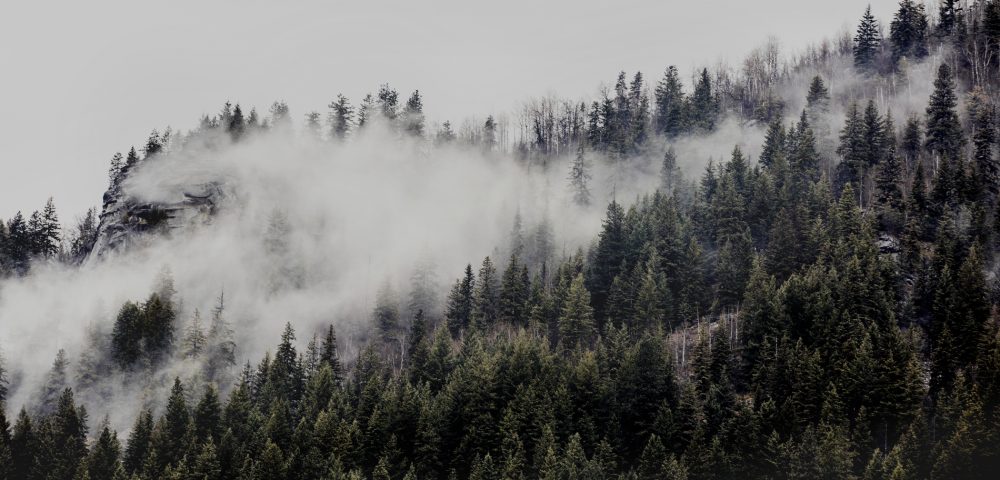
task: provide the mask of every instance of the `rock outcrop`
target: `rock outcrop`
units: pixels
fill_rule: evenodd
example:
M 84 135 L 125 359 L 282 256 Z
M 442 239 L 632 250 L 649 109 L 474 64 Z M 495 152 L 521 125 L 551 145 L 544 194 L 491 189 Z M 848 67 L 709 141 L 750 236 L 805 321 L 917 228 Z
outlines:
M 177 191 L 176 198 L 168 201 L 156 202 L 143 201 L 123 190 L 122 186 L 116 186 L 105 193 L 100 221 L 93 246 L 83 263 L 87 264 L 96 261 L 111 252 L 126 248 L 151 235 L 168 235 L 173 231 L 210 222 L 220 201 L 225 197 L 221 184 L 213 182 L 187 187 Z

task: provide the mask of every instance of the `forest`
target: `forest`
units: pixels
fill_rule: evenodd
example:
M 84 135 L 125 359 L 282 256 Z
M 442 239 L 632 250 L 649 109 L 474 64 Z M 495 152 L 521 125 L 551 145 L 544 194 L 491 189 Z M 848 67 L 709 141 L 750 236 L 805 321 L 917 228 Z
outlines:
M 901 0 L 893 17 L 883 21 L 864 11 L 854 30 L 787 56 L 772 41 L 753 51 L 739 67 L 697 68 L 687 80 L 671 65 L 655 82 L 623 72 L 593 100 L 531 99 L 512 115 L 494 114 L 455 126 L 428 122 L 419 90 L 404 98 L 386 83 L 356 104 L 339 94 L 324 115 L 310 111 L 296 130 L 288 105 L 276 101 L 265 115 L 229 102 L 188 132 L 154 130 L 141 146 L 112 156 L 103 204 L 64 229 L 52 199 L 38 211 L 0 222 L 0 288 L 53 272 L 79 272 L 167 237 L 184 240 L 177 207 L 138 197 L 142 176 L 201 152 L 225 152 L 290 138 L 316 145 L 360 143 L 373 134 L 421 158 L 452 152 L 527 171 L 554 172 L 567 210 L 552 216 L 521 207 L 481 257 L 467 258 L 435 289 L 431 266 L 419 264 L 402 284 L 385 281 L 352 321 L 298 322 L 295 312 L 265 320 L 284 329 L 261 350 L 243 341 L 259 334 L 232 312 L 243 298 L 215 285 L 204 320 L 178 272 L 162 269 L 145 295 L 122 303 L 77 346 L 60 344 L 52 366 L 34 382 L 12 357 L 0 357 L 0 480 L 446 479 L 978 479 L 995 478 L 1000 469 L 1000 174 L 997 106 L 1000 101 L 1000 0 L 942 0 L 929 9 L 917 0 Z M 273 214 L 259 225 L 263 252 L 278 260 L 265 282 L 270 292 L 304 292 L 315 277 L 308 258 L 297 258 L 296 217 Z M 601 217 L 594 234 L 575 244 L 557 236 L 552 218 L 593 208 Z M 725 142 L 724 158 L 691 158 L 694 145 Z M 183 208 L 204 208 L 209 218 L 226 207 L 189 194 Z M 733 125 L 761 136 L 758 143 L 730 139 Z M 112 403 L 115 416 L 89 414 Z M 0 338 L 7 351 L 19 340 Z

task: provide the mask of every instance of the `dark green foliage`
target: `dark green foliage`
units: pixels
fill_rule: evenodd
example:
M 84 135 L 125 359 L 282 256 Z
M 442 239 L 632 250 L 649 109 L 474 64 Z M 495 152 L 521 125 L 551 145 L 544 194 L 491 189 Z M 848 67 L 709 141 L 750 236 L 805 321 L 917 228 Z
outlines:
M 470 326 L 474 307 L 474 298 L 475 280 L 471 264 L 467 264 L 464 276 L 456 281 L 448 297 L 446 311 L 447 325 L 453 336 L 457 335 L 463 330 Z
M 855 68 L 862 72 L 873 72 L 877 70 L 878 66 L 878 58 L 881 47 L 881 36 L 879 29 L 878 22 L 871 13 L 870 5 L 866 10 L 859 24 L 854 40 L 853 52 Z
M 945 162 L 952 163 L 959 160 L 960 150 L 965 142 L 957 112 L 957 100 L 951 68 L 946 64 L 941 64 L 938 70 L 937 78 L 934 83 L 934 91 L 931 96 L 926 111 L 926 139 L 924 145 L 927 150 L 941 157 Z
M 916 3 L 912 0 L 901 0 L 897 11 L 890 25 L 890 41 L 892 45 L 893 59 L 897 61 L 903 57 L 918 59 L 924 58 L 928 54 L 927 37 L 928 23 L 923 3 Z
M 676 67 L 670 66 L 666 71 L 663 78 L 657 85 L 655 91 L 654 120 L 654 128 L 657 133 L 661 133 L 670 138 L 675 137 L 685 130 L 687 121 L 687 112 L 683 87 Z

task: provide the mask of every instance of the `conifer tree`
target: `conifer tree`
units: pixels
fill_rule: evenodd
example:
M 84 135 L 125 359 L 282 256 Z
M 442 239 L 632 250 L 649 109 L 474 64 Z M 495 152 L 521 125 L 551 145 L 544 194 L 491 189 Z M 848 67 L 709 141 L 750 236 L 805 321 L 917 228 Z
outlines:
M 107 418 L 102 423 L 100 435 L 92 447 L 86 461 L 86 470 L 91 479 L 112 479 L 124 473 L 120 458 L 120 446 L 116 432 L 111 431 Z
M 625 226 L 625 213 L 620 204 L 613 200 L 608 206 L 592 263 L 588 272 L 587 281 L 587 286 L 592 296 L 592 304 L 599 315 L 604 312 L 613 279 L 621 273 L 622 264 L 625 258 L 626 239 Z
M 123 465 L 126 473 L 131 475 L 140 472 L 149 452 L 150 443 L 153 427 L 153 420 L 152 411 L 148 409 L 141 410 L 134 423 L 127 443 L 123 458 Z
M 576 156 L 571 164 L 569 176 L 570 184 L 570 188 L 573 194 L 573 202 L 580 206 L 589 206 L 591 199 L 591 194 L 588 185 L 591 178 L 589 171 L 589 163 L 584 154 L 584 147 L 581 142 Z
M 942 0 L 939 5 L 939 10 L 937 28 L 937 33 L 939 37 L 947 37 L 951 35 L 955 32 L 957 16 L 957 11 L 961 8 L 959 4 L 958 0 Z
M 205 352 L 207 345 L 207 338 L 201 324 L 200 312 L 196 309 L 189 324 L 185 329 L 184 336 L 182 340 L 182 353 L 185 358 L 198 358 Z
M 815 75 L 812 80 L 806 98 L 808 111 L 818 113 L 825 113 L 829 107 L 830 97 L 829 91 L 822 79 L 819 75 Z
M 330 125 L 330 138 L 334 140 L 344 140 L 351 131 L 351 124 L 354 120 L 354 107 L 351 106 L 351 102 L 342 94 L 337 94 L 337 99 L 333 101 L 328 105 L 330 112 L 327 117 L 327 121 Z
M 996 143 L 996 113 L 995 108 L 980 89 L 970 94 L 968 108 L 972 123 L 973 130 L 972 139 L 976 174 L 975 178 L 978 184 L 979 193 L 988 195 L 984 199 L 989 201 L 995 198 L 1000 188 L 1000 168 L 997 164 L 993 151 Z
M 423 137 L 424 133 L 424 124 L 425 120 L 423 110 L 423 105 L 421 96 L 419 90 L 415 90 L 407 101 L 403 113 L 404 130 L 411 135 L 417 137 Z
M 394 291 L 389 283 L 385 282 L 379 289 L 376 296 L 376 304 L 373 313 L 373 319 L 378 337 L 384 344 L 389 345 L 394 343 L 398 334 L 400 333 L 399 312 L 396 296 Z
M 516 255 L 512 255 L 502 277 L 499 296 L 499 318 L 511 324 L 526 323 L 530 283 L 526 267 L 520 264 Z
M 698 131 L 707 132 L 714 130 L 718 115 L 719 107 L 717 100 L 712 90 L 712 83 L 707 69 L 703 69 L 695 86 L 694 92 L 691 98 L 691 117 L 693 125 Z
M 570 348 L 582 342 L 587 342 L 595 332 L 593 309 L 590 305 L 590 295 L 584 284 L 583 274 L 577 274 L 570 285 L 564 305 L 559 318 L 559 328 L 560 340 L 565 347 Z
M 881 36 L 879 32 L 878 22 L 872 14 L 870 5 L 866 10 L 857 29 L 854 39 L 853 56 L 854 54 L 854 65 L 860 72 L 873 72 L 877 70 L 878 64 L 877 65 L 879 51 L 881 47 Z
M 665 153 L 661 164 L 660 175 L 660 189 L 668 196 L 673 195 L 678 191 L 683 180 L 680 168 L 677 164 L 677 159 L 673 148 L 669 147 Z
M 454 337 L 462 330 L 469 327 L 473 313 L 474 307 L 474 298 L 475 280 L 471 264 L 467 264 L 463 278 L 456 281 L 448 297 L 446 312 L 448 327 Z
M 674 138 L 683 132 L 686 127 L 686 105 L 682 82 L 681 82 L 676 66 L 669 66 L 666 70 L 663 79 L 658 83 L 654 92 L 654 127 L 655 131 L 670 138 Z
M 955 162 L 960 160 L 960 152 L 964 142 L 964 138 L 956 109 L 957 105 L 957 99 L 951 69 L 947 64 L 941 64 L 938 70 L 937 77 L 934 83 L 934 91 L 931 96 L 926 111 L 926 137 L 924 145 L 927 150 L 936 155 L 943 161 Z
M 10 479 L 34 479 L 37 471 L 37 463 L 40 459 L 40 439 L 26 410 L 22 408 L 19 413 L 11 434 L 11 458 Z
M 908 57 L 916 59 L 920 59 L 926 56 L 928 52 L 927 45 L 927 33 L 928 25 L 923 3 L 915 3 L 911 0 L 901 0 L 897 11 L 890 25 L 890 38 L 894 62 L 903 57 Z
M 474 286 L 472 301 L 471 323 L 477 328 L 486 328 L 495 324 L 499 314 L 499 281 L 496 270 L 489 256 L 485 257 Z
M 328 366 L 331 370 L 334 380 L 338 385 L 343 381 L 344 375 L 344 371 L 339 357 L 336 334 L 333 325 L 329 325 L 327 330 L 323 338 L 321 346 L 319 364 L 320 369 L 324 365 Z

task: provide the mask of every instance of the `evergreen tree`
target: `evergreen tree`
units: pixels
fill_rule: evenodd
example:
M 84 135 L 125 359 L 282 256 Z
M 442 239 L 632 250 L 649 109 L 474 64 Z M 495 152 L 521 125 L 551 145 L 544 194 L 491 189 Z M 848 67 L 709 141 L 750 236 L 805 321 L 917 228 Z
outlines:
M 980 89 L 971 93 L 968 107 L 973 129 L 972 139 L 973 147 L 973 158 L 975 162 L 977 189 L 982 196 L 988 201 L 995 198 L 1000 188 L 1000 169 L 994 156 L 993 150 L 996 143 L 996 110 Z
M 526 323 L 530 283 L 526 266 L 520 265 L 517 256 L 512 254 L 509 262 L 503 274 L 500 287 L 499 300 L 499 318 L 510 324 L 521 324 Z
M 11 453 L 10 479 L 36 479 L 37 465 L 41 455 L 39 439 L 32 421 L 23 407 L 19 413 L 12 432 L 10 445 Z
M 665 153 L 661 164 L 660 177 L 660 189 L 668 196 L 673 195 L 679 190 L 683 180 L 681 171 L 677 163 L 676 155 L 673 148 L 669 147 Z
M 74 402 L 74 396 L 71 389 L 66 388 L 59 398 L 57 408 L 49 420 L 42 442 L 44 449 L 39 461 L 45 463 L 43 468 L 47 473 L 46 478 L 60 480 L 72 480 L 85 457 L 87 452 L 86 441 L 87 431 L 86 422 Z
M 354 109 L 350 104 L 348 99 L 343 94 L 338 94 L 337 99 L 329 104 L 330 112 L 328 115 L 328 122 L 330 130 L 330 138 L 336 140 L 344 140 L 350 132 L 353 120 L 354 113 Z
M 136 419 L 128 439 L 123 458 L 123 465 L 126 473 L 129 475 L 139 473 L 148 455 L 153 427 L 153 418 L 151 410 L 143 409 Z
M 474 286 L 471 319 L 471 323 L 476 327 L 481 329 L 494 325 L 498 319 L 499 311 L 499 282 L 496 269 L 489 257 L 485 257 L 479 272 L 478 278 Z
M 321 345 L 319 365 L 320 369 L 324 365 L 329 367 L 333 376 L 334 381 L 339 385 L 344 379 L 344 370 L 339 358 L 336 334 L 333 325 L 329 325 L 324 337 Z
M 196 309 L 189 324 L 185 329 L 184 336 L 182 340 L 182 353 L 185 358 L 198 358 L 205 352 L 207 344 L 207 338 L 202 328 L 200 314 Z
M 581 143 L 578 148 L 577 155 L 571 164 L 569 176 L 570 184 L 570 188 L 573 194 L 573 202 L 580 206 L 587 206 L 590 204 L 591 196 L 588 186 L 591 176 L 589 172 L 589 162 L 585 159 L 583 143 Z
M 821 77 L 818 75 L 812 78 L 806 99 L 807 101 L 807 110 L 814 112 L 825 112 L 829 106 L 830 96 L 829 91 Z
M 91 479 L 112 479 L 124 473 L 120 458 L 120 446 L 116 433 L 110 430 L 107 419 L 106 418 L 101 427 L 101 432 L 97 440 L 91 448 L 86 460 L 86 471 Z
M 926 56 L 928 52 L 927 45 L 927 31 L 928 25 L 923 3 L 915 3 L 911 0 L 901 0 L 897 11 L 890 25 L 890 38 L 894 62 L 903 57 L 920 59 Z
M 655 131 L 670 138 L 674 138 L 683 132 L 686 127 L 686 105 L 682 82 L 681 82 L 676 66 L 669 66 L 666 70 L 663 78 L 657 85 L 654 92 L 654 112 L 653 119 Z
M 934 85 L 935 89 L 930 98 L 926 111 L 926 137 L 924 145 L 927 150 L 948 162 L 955 162 L 960 160 L 960 154 L 964 141 L 962 130 L 956 109 L 957 105 L 957 99 L 951 69 L 947 64 L 941 64 Z
M 946 37 L 952 35 L 955 31 L 957 18 L 960 7 L 958 0 L 942 0 L 939 5 L 939 10 L 937 28 L 938 37 Z
M 705 132 L 714 130 L 719 111 L 718 101 L 712 91 L 712 84 L 707 69 L 703 69 L 699 79 L 695 85 L 695 89 L 690 101 L 690 109 L 692 124 L 698 130 Z
M 582 274 L 578 274 L 571 283 L 559 320 L 559 328 L 560 340 L 568 349 L 580 343 L 588 341 L 595 332 L 593 309 L 590 305 L 590 295 L 585 286 Z
M 471 264 L 467 264 L 465 273 L 462 279 L 456 281 L 448 297 L 446 311 L 446 315 L 448 327 L 453 336 L 457 336 L 459 332 L 470 326 L 474 308 L 474 302 L 475 280 Z
M 405 106 L 403 113 L 404 130 L 411 135 L 417 137 L 423 137 L 424 133 L 424 122 L 423 105 L 421 96 L 419 90 L 415 90 L 409 98 Z
M 866 10 L 858 27 L 854 40 L 853 52 L 854 58 L 854 65 L 860 72 L 873 72 L 877 70 L 878 66 L 878 57 L 881 46 L 881 37 L 877 20 L 871 13 L 870 5 Z
M 373 319 L 378 337 L 384 344 L 389 345 L 395 343 L 400 330 L 398 305 L 395 293 L 390 284 L 386 281 L 378 291 L 376 297 L 376 304 L 373 314 Z

